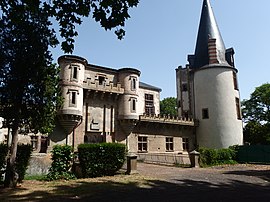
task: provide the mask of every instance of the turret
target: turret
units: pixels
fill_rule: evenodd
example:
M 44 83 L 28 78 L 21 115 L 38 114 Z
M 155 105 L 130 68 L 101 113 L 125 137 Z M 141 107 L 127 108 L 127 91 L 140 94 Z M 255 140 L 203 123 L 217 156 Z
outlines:
M 226 50 L 209 0 L 204 0 L 195 50 L 195 54 L 188 57 L 189 63 L 194 79 L 193 87 L 194 99 L 194 117 L 199 120 L 200 124 L 196 131 L 197 135 L 197 139 L 199 146 L 213 148 L 225 148 L 231 146 L 231 145 L 242 144 L 243 139 L 241 113 L 240 114 L 239 91 L 237 84 L 237 70 L 234 66 L 233 57 L 234 52 L 233 49 Z
M 83 58 L 76 56 L 66 55 L 59 57 L 58 62 L 60 66 L 60 80 L 59 85 L 61 89 L 63 99 L 63 103 L 62 108 L 58 112 L 58 119 L 61 125 L 67 134 L 67 135 L 71 133 L 74 128 L 75 128 L 82 118 L 83 114 L 83 85 L 85 66 L 88 62 Z
M 140 71 L 136 69 L 130 68 L 123 68 L 118 70 L 119 72 L 119 82 L 124 89 L 124 94 L 120 97 L 119 104 L 119 119 L 126 119 L 137 120 L 139 119 L 139 115 L 137 107 L 138 99 L 139 81 Z

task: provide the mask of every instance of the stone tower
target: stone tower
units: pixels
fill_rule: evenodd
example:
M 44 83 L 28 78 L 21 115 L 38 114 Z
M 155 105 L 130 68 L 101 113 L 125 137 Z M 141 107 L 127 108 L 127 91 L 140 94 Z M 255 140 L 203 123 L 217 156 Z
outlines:
M 222 38 L 209 0 L 204 0 L 203 4 L 195 51 L 195 55 L 189 55 L 188 60 L 189 64 L 184 68 L 180 67 L 176 70 L 177 76 L 177 92 L 179 105 L 178 108 L 179 115 L 191 116 L 199 120 L 199 126 L 196 130 L 197 143 L 200 147 L 217 148 L 226 148 L 233 145 L 242 144 L 243 138 L 242 124 L 240 106 L 239 90 L 237 80 L 237 70 L 234 65 L 234 50 L 231 48 L 226 50 L 224 43 Z

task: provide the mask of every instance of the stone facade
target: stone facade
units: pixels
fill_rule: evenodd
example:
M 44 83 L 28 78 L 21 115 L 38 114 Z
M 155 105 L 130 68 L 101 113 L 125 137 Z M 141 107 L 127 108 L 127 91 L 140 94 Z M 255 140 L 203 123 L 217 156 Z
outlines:
M 118 142 L 126 144 L 130 153 L 148 153 L 179 154 L 186 153 L 194 148 L 195 142 L 194 129 L 196 125 L 192 119 L 186 119 L 174 117 L 161 117 L 159 104 L 160 102 L 160 89 L 140 81 L 140 71 L 133 68 L 127 68 L 115 69 L 89 64 L 86 59 L 77 56 L 68 55 L 62 56 L 58 59 L 60 67 L 60 85 L 64 102 L 62 109 L 59 112 L 59 122 L 55 130 L 50 136 L 50 147 L 56 144 L 66 143 L 72 145 L 76 149 L 77 145 L 83 143 Z

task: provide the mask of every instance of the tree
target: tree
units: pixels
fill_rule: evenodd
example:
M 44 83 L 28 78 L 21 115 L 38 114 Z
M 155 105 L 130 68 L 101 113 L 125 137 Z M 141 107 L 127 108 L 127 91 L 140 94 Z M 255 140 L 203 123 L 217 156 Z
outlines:
M 263 123 L 270 122 L 270 83 L 265 83 L 267 84 L 263 84 L 255 89 L 255 90 L 251 95 L 250 99 L 247 100 L 243 100 L 242 105 L 242 111 L 243 117 L 245 122 L 252 121 L 265 122 Z
M 5 187 L 15 187 L 17 183 L 16 178 L 15 165 L 18 137 L 18 131 L 19 127 L 24 126 L 35 132 L 39 131 L 48 133 L 52 131 L 56 114 L 56 109 L 59 103 L 59 93 L 56 87 L 58 82 L 58 68 L 52 64 L 52 56 L 49 50 L 50 47 L 55 47 L 59 42 L 51 23 L 52 17 L 58 22 L 60 35 L 64 40 L 61 45 L 62 48 L 65 53 L 72 53 L 74 46 L 74 37 L 78 35 L 75 29 L 75 24 L 81 24 L 83 17 L 87 17 L 92 13 L 92 17 L 106 29 L 116 29 L 115 34 L 121 39 L 125 33 L 123 28 L 125 20 L 129 18 L 128 8 L 138 5 L 138 0 L 64 0 L 45 1 L 17 0 L 2 0 L 0 3 L 0 115 L 6 119 L 8 124 L 12 130 L 12 142 L 7 163 L 5 182 Z
M 266 83 L 267 84 L 263 84 L 255 89 L 255 91 L 251 94 L 250 99 L 242 101 L 242 112 L 244 121 L 246 124 L 244 128 L 244 141 L 248 142 L 252 144 L 270 144 L 270 84 Z
M 166 115 L 177 116 L 177 99 L 174 97 L 167 97 L 169 98 L 165 98 L 161 101 L 160 102 L 160 114 L 162 115 Z

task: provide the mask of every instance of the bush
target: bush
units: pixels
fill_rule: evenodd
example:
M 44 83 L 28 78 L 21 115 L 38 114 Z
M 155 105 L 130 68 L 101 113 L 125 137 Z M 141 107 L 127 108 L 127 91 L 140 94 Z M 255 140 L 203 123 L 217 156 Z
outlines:
M 102 143 L 98 144 L 82 144 L 78 146 L 78 152 L 81 169 L 82 169 L 83 177 L 90 177 L 109 176 L 114 175 L 123 165 L 125 161 L 126 152 L 126 148 L 125 145 L 117 143 Z
M 33 150 L 32 146 L 29 144 L 23 145 L 25 144 L 18 144 L 16 158 L 16 171 L 18 174 L 18 182 L 22 182 L 22 180 L 23 180 L 28 166 L 30 161 L 31 154 Z
M 73 156 L 73 151 L 71 146 L 67 145 L 56 145 L 53 147 L 52 154 L 52 164 L 47 175 L 47 180 L 53 180 L 66 179 L 64 180 L 74 179 L 75 177 L 71 171 Z
M 233 148 L 223 149 L 215 149 L 203 148 L 199 148 L 200 156 L 199 162 L 201 167 L 217 165 L 228 164 L 235 164 L 236 162 L 235 160 L 236 156 L 236 152 Z
M 0 144 L 0 182 L 3 182 L 3 174 L 5 173 L 6 163 L 6 157 L 8 152 L 8 148 L 7 145 L 4 144 Z

